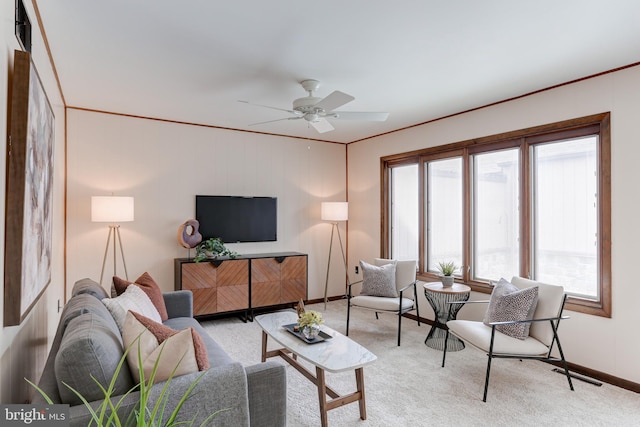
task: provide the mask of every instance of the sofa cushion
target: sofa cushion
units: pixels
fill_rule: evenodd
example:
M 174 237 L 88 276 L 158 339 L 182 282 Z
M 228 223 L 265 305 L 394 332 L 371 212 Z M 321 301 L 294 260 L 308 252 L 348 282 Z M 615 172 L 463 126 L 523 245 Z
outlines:
M 161 321 L 164 321 L 168 319 L 167 311 L 162 292 L 153 278 L 146 272 L 145 272 L 133 282 L 128 281 L 115 276 L 113 278 L 113 282 L 117 295 L 121 295 L 126 289 L 130 285 L 134 284 L 141 288 L 149 297 L 160 315 Z
M 415 305 L 413 300 L 408 298 L 402 298 L 401 302 L 399 298 L 384 298 L 362 295 L 358 295 L 350 299 L 350 306 L 362 307 L 382 311 L 398 312 L 400 303 L 402 303 L 402 310 L 410 310 Z
M 93 295 L 88 293 L 80 293 L 69 300 L 64 308 L 60 318 L 61 332 L 63 335 L 67 326 L 71 320 L 83 314 L 92 313 L 105 319 L 113 321 L 112 316 L 103 303 Z M 117 326 L 115 330 L 117 331 Z
M 106 290 L 99 284 L 93 280 L 88 278 L 84 278 L 76 282 L 72 290 L 72 297 L 78 295 L 83 294 L 87 294 L 91 295 L 100 300 L 109 296 Z
M 218 367 L 234 363 L 234 361 L 222 348 L 218 343 L 211 338 L 203 327 L 195 319 L 186 317 L 169 318 L 164 324 L 165 325 L 177 330 L 181 330 L 187 328 L 193 328 L 202 338 L 206 347 L 210 366 L 213 367 Z
M 129 286 L 122 294 L 114 298 L 105 298 L 102 301 L 112 315 L 121 333 L 123 329 L 126 313 L 130 310 L 141 314 L 157 322 L 161 322 L 160 315 L 145 292 L 137 286 Z
M 73 405 L 83 404 L 77 395 L 64 384 L 66 384 L 76 390 L 89 401 L 104 399 L 104 393 L 91 377 L 93 376 L 103 387 L 107 388 L 118 369 L 118 365 L 124 354 L 120 335 L 117 326 L 112 318 L 103 316 L 94 312 L 85 312 L 69 320 L 58 351 L 55 358 L 55 371 L 58 388 L 62 403 Z M 113 395 L 117 396 L 126 392 L 133 387 L 130 370 L 124 362 L 116 378 Z
M 200 336 L 191 328 L 178 331 L 154 321 L 137 313 L 129 311 L 125 319 L 123 333 L 123 340 L 125 347 L 129 349 L 127 360 L 135 382 L 140 382 L 140 367 L 146 379 L 150 378 L 155 368 L 154 383 L 166 380 L 173 376 L 178 376 L 209 369 L 209 364 L 205 346 Z

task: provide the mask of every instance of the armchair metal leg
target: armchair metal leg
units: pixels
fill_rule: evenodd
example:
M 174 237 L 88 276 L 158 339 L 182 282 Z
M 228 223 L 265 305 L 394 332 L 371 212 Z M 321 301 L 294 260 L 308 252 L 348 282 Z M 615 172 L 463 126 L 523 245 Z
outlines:
M 483 402 L 486 402 L 487 395 L 489 382 L 491 364 L 493 356 L 493 347 L 495 335 L 495 326 L 492 327 L 492 332 L 489 350 L 486 374 L 484 390 L 483 398 Z
M 489 380 L 492 357 L 492 353 L 491 352 L 488 356 L 488 360 L 487 367 L 485 383 L 484 390 L 483 398 L 483 402 L 486 402 L 487 397 Z
M 399 318 L 398 323 L 398 341 L 397 345 L 400 346 L 401 338 L 401 326 L 402 312 L 399 312 L 398 315 Z
M 553 332 L 554 333 L 555 341 L 558 347 L 558 351 L 560 355 L 565 374 L 569 383 L 571 391 L 574 391 L 574 389 L 571 378 L 568 368 L 560 342 L 557 333 L 557 326 L 551 321 L 550 321 Z
M 414 304 L 415 304 L 417 320 L 418 326 L 420 326 L 420 320 L 418 302 L 418 298 L 417 291 L 415 283 L 414 284 Z

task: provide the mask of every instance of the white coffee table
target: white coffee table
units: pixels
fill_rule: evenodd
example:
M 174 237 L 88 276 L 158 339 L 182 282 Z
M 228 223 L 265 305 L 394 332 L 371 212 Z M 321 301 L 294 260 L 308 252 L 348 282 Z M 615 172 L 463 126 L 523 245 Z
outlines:
M 284 329 L 283 325 L 297 323 L 297 314 L 293 312 L 277 312 L 258 316 L 255 319 L 262 329 L 262 362 L 271 357 L 280 356 L 313 383 L 317 385 L 321 416 L 321 426 L 327 426 L 327 411 L 351 403 L 359 401 L 360 419 L 366 420 L 366 410 L 363 367 L 375 361 L 378 357 L 351 339 L 324 325 L 321 326 L 321 331 L 333 337 L 320 343 L 308 344 Z M 334 373 L 355 369 L 356 385 L 356 392 L 342 396 L 325 384 L 325 371 Z M 285 348 L 267 351 L 267 342 L 269 336 Z M 297 361 L 298 356 L 317 367 L 315 375 Z M 327 401 L 327 394 L 333 399 Z

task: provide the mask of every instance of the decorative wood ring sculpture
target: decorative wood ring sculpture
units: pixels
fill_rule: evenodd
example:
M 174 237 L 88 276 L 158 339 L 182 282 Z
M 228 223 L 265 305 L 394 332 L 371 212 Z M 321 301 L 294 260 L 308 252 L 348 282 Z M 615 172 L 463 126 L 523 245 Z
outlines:
M 202 235 L 198 232 L 199 226 L 199 222 L 194 219 L 189 219 L 178 228 L 177 238 L 180 245 L 186 248 L 193 248 L 197 246 L 202 240 Z

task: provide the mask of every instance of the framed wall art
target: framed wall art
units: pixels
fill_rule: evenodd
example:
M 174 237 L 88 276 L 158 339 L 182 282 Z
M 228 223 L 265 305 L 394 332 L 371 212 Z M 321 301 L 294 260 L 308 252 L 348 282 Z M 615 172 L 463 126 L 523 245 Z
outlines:
M 51 279 L 52 241 L 52 208 L 54 145 L 54 114 L 29 53 L 16 50 L 14 54 L 14 66 L 12 80 L 10 120 L 10 134 L 7 146 L 7 176 L 6 193 L 4 295 L 4 326 L 18 325 L 23 321 L 47 287 Z

